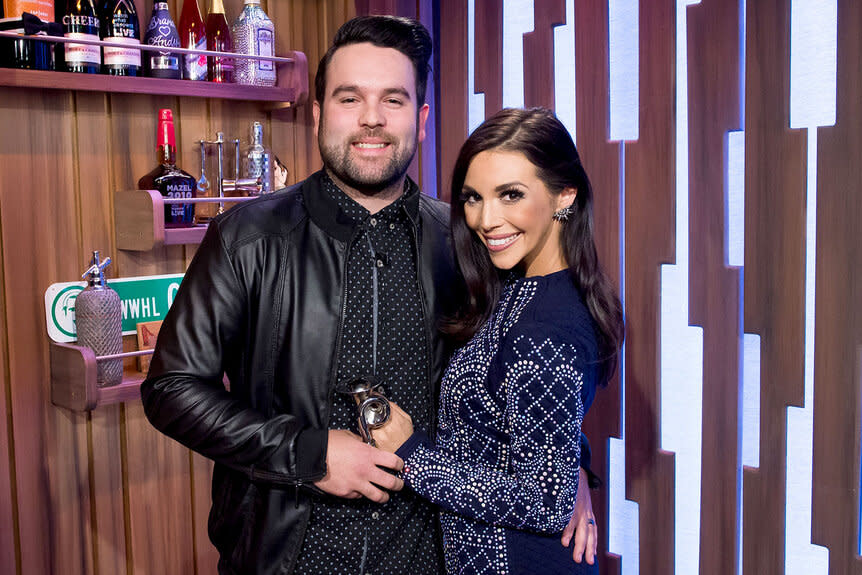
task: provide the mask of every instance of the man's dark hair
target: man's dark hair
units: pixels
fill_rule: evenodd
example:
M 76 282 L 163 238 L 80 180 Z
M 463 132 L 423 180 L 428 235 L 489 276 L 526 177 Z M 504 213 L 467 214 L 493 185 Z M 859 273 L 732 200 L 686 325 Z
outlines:
M 409 58 L 413 64 L 416 78 L 416 86 L 417 106 L 423 106 L 425 99 L 429 62 L 432 52 L 432 41 L 427 29 L 419 22 L 410 18 L 380 15 L 373 15 L 353 18 L 341 26 L 337 32 L 332 44 L 320 61 L 315 78 L 315 98 L 322 106 L 326 90 L 326 72 L 333 55 L 338 49 L 352 44 L 369 43 L 375 46 L 397 50 Z

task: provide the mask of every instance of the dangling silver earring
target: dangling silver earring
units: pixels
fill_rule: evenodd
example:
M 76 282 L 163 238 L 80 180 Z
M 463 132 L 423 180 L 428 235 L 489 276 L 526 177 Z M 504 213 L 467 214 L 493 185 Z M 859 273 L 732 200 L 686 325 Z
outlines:
M 568 221 L 569 217 L 573 212 L 572 206 L 569 205 L 553 213 L 553 220 L 560 222 L 564 222 Z

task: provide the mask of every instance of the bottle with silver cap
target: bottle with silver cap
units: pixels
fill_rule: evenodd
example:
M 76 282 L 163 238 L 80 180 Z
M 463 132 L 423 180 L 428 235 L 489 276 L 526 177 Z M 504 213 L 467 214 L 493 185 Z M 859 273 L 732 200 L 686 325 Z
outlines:
M 119 295 L 106 284 L 104 270 L 111 262 L 110 257 L 101 262 L 99 252 L 94 250 L 92 264 L 81 276 L 88 281 L 88 286 L 77 296 L 75 313 L 78 344 L 91 348 L 97 357 L 122 353 L 122 315 Z M 123 359 L 112 359 L 97 362 L 97 386 L 102 387 L 116 385 L 122 382 L 123 372 Z
M 259 122 L 255 121 L 252 125 L 251 130 L 251 140 L 243 155 L 243 178 L 258 179 L 261 181 L 261 193 L 269 193 L 273 191 L 272 153 L 263 145 L 263 125 Z

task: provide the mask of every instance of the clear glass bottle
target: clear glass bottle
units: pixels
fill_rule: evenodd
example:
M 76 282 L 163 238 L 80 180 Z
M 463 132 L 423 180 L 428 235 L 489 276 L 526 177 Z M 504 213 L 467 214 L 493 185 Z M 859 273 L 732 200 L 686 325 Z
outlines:
M 243 155 L 242 174 L 242 178 L 259 178 L 262 183 L 261 193 L 271 193 L 273 189 L 272 155 L 268 149 L 263 145 L 263 127 L 261 123 L 256 121 L 252 124 L 250 145 L 246 149 Z
M 273 23 L 265 13 L 260 6 L 260 0 L 245 0 L 244 8 L 232 26 L 232 33 L 236 53 L 265 56 L 274 56 L 274 48 L 275 40 Z M 274 62 L 265 60 L 255 60 L 238 58 L 235 62 L 235 81 L 240 84 L 262 86 L 274 86 L 276 82 L 276 70 Z

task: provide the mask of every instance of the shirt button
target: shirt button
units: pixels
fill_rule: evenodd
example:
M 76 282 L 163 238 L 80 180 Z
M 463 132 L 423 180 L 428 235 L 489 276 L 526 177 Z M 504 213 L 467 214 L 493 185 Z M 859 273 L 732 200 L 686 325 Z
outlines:
M 395 228 L 395 224 L 394 223 L 390 223 L 389 225 L 389 229 L 392 230 L 396 229 Z
M 376 511 L 371 514 L 372 519 L 377 520 L 379 519 L 379 512 Z
M 370 223 L 372 226 L 376 226 L 377 222 L 376 218 L 372 218 L 370 219 Z
M 378 268 L 382 268 L 384 266 L 384 262 L 382 260 L 378 259 L 376 262 L 376 264 Z

